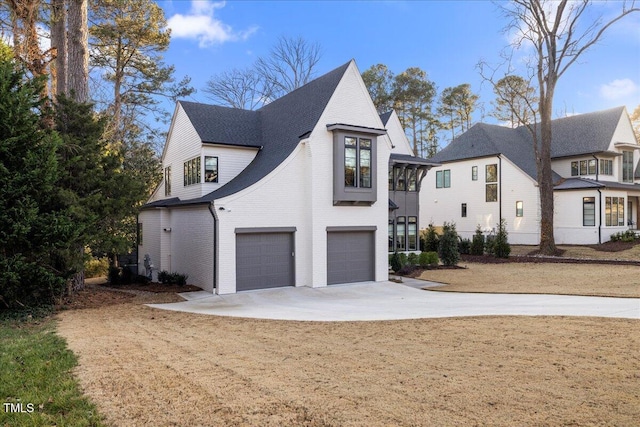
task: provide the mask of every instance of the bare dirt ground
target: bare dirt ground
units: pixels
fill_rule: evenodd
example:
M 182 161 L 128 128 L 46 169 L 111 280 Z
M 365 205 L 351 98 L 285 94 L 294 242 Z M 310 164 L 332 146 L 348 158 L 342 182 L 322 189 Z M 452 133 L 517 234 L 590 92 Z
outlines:
M 636 425 L 640 415 L 640 321 L 613 319 L 546 317 L 489 317 L 373 322 L 291 322 L 232 318 L 163 311 L 144 306 L 140 303 L 175 299 L 175 294 L 160 295 L 140 292 L 116 303 L 97 292 L 111 292 L 93 287 L 84 294 L 91 303 L 84 306 L 80 297 L 75 309 L 60 312 L 58 330 L 80 360 L 77 375 L 85 392 L 95 401 L 109 423 L 115 426 L 380 426 L 485 425 L 502 426 L 525 425 Z M 95 304 L 101 298 L 112 305 Z
M 431 290 L 438 291 L 496 293 L 530 293 L 598 296 L 629 297 L 640 298 L 640 266 L 624 265 L 579 264 L 559 263 L 514 263 L 492 264 L 467 262 L 463 261 L 458 265 L 465 268 L 441 270 L 426 270 L 419 276 L 421 279 L 448 284 Z

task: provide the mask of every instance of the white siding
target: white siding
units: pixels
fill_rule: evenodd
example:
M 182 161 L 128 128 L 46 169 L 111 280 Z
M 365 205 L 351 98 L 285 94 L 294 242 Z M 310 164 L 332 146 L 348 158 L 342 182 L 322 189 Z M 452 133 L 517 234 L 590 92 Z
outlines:
M 396 112 L 394 110 L 386 124 L 387 136 L 393 145 L 391 149 L 391 153 L 413 155 L 413 151 L 400 122 Z
M 455 222 L 458 233 L 465 238 L 471 238 L 479 224 L 483 231 L 495 231 L 500 219 L 500 208 L 502 208 L 502 217 L 506 220 L 509 242 L 513 244 L 537 244 L 539 240 L 539 207 L 537 189 L 534 181 L 506 158 L 502 158 L 502 172 L 498 171 L 499 179 L 501 174 L 502 188 L 498 188 L 499 202 L 486 202 L 486 187 L 485 166 L 491 164 L 501 165 L 498 156 L 448 163 L 430 170 L 423 182 L 420 195 L 421 204 L 420 223 L 423 228 L 432 223 L 436 226 L 440 226 L 445 222 Z M 436 188 L 436 171 L 451 170 L 451 188 Z M 523 201 L 524 217 L 516 217 L 516 201 Z M 472 181 L 472 166 L 478 167 L 478 181 Z M 467 218 L 461 217 L 461 207 L 464 202 L 467 206 Z
M 385 138 L 379 138 L 377 146 L 377 202 L 371 206 L 333 206 L 333 134 L 325 128 L 327 124 L 343 123 L 376 128 L 383 127 L 357 69 L 352 63 L 333 95 L 325 111 L 308 139 L 301 143 L 287 159 L 266 177 L 249 188 L 216 202 L 216 209 L 226 208 L 218 211 L 220 228 L 219 233 L 220 262 L 218 284 L 218 292 L 222 294 L 235 292 L 235 229 L 239 227 L 296 227 L 295 240 L 296 262 L 296 286 L 327 286 L 327 226 L 376 226 L 376 281 L 387 280 L 388 275 L 387 244 L 387 220 L 388 212 L 387 165 L 389 157 L 389 147 Z

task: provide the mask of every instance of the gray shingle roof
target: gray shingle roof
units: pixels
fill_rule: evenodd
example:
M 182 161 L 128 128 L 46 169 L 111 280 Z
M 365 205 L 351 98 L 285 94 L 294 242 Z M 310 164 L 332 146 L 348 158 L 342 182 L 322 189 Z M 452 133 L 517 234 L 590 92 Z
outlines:
M 419 157 L 405 154 L 391 153 L 390 156 L 390 163 L 402 163 L 419 165 L 430 166 L 439 166 L 439 163 L 435 163 L 426 159 Z
M 207 203 L 233 194 L 254 184 L 271 172 L 289 156 L 303 137 L 307 136 L 314 129 L 336 88 L 351 62 L 345 64 L 255 111 L 249 111 L 180 101 L 195 128 L 204 142 L 217 142 L 235 145 L 256 146 L 262 147 L 252 162 L 238 175 L 222 187 L 200 198 L 185 200 L 172 199 L 155 202 L 146 206 L 170 206 Z
M 393 112 L 393 110 L 391 110 L 389 111 L 379 115 L 380 118 L 384 126 L 385 124 L 385 127 L 389 119 Z
M 479 123 L 460 136 L 429 160 L 441 163 L 491 156 L 502 154 L 508 158 L 532 178 L 536 180 L 537 174 L 533 151 L 531 134 L 525 126 L 514 129 L 501 126 Z M 618 107 L 612 109 L 553 120 L 552 125 L 553 142 L 552 147 L 552 158 L 571 156 L 603 152 L 607 150 L 625 107 Z M 562 178 L 555 173 L 554 182 Z

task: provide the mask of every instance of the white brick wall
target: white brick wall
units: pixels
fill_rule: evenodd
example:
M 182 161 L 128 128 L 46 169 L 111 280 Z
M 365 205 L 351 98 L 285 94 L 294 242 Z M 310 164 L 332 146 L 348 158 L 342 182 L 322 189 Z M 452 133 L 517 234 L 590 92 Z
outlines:
M 146 210 L 139 213 L 138 222 L 142 224 L 142 232 L 143 236 L 142 245 L 138 247 L 138 270 L 139 274 L 146 275 L 144 260 L 144 255 L 149 254 L 156 269 L 161 269 L 161 243 L 160 239 L 161 221 L 161 210 L 156 209 L 154 210 Z M 158 275 L 154 273 L 154 281 Z

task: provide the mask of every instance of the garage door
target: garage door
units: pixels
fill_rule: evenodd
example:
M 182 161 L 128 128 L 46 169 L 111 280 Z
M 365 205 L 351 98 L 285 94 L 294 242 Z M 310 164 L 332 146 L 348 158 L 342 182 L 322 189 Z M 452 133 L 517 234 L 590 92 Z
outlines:
M 293 286 L 295 282 L 294 269 L 294 247 L 293 232 L 265 232 L 249 233 L 236 231 L 236 287 L 237 291 L 260 289 L 288 286 Z
M 375 235 L 374 231 L 364 230 L 356 231 L 328 231 L 327 236 L 327 264 L 328 273 L 327 280 L 327 284 L 334 284 L 375 280 Z

